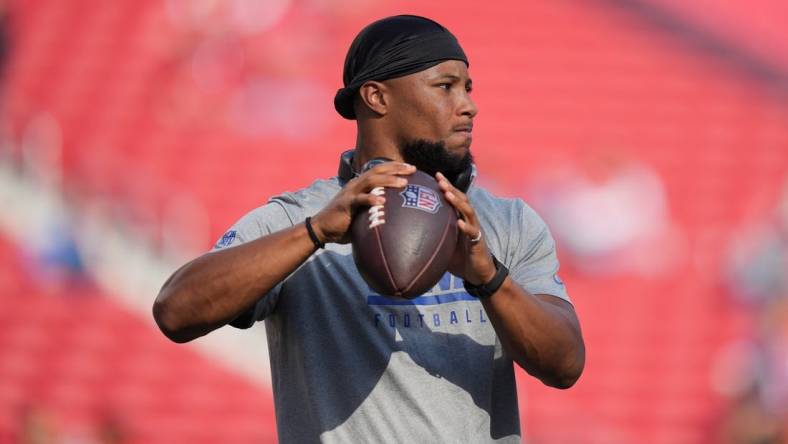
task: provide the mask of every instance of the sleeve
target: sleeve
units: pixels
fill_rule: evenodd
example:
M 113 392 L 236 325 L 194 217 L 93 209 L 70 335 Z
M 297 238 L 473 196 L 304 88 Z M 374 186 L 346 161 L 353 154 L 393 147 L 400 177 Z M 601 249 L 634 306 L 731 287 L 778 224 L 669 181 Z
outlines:
M 281 204 L 276 201 L 272 201 L 246 214 L 233 225 L 229 230 L 224 233 L 211 250 L 213 252 L 237 246 L 291 226 L 293 222 Z M 282 285 L 282 281 L 266 294 L 261 296 L 259 300 L 254 305 L 230 322 L 233 327 L 244 329 L 251 327 L 255 322 L 262 320 L 274 311 Z
M 513 234 L 520 237 L 514 239 L 517 247 L 513 253 L 512 265 L 510 269 L 510 275 L 519 285 L 532 294 L 549 294 L 571 302 L 565 287 L 558 274 L 559 264 L 556 253 L 555 242 L 547 226 L 540 216 L 532 209 L 523 203 L 521 213 L 519 229 L 513 230 Z

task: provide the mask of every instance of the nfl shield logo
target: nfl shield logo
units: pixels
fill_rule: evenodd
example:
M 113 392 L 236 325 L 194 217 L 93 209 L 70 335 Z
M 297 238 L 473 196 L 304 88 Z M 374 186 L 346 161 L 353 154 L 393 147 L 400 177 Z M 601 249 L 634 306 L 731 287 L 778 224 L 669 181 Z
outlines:
M 429 188 L 414 184 L 409 184 L 400 194 L 404 200 L 402 207 L 419 209 L 432 214 L 436 214 L 441 205 L 439 197 L 435 191 Z
M 225 233 L 222 237 L 216 244 L 214 248 L 223 248 L 231 245 L 237 236 L 237 230 L 230 230 Z

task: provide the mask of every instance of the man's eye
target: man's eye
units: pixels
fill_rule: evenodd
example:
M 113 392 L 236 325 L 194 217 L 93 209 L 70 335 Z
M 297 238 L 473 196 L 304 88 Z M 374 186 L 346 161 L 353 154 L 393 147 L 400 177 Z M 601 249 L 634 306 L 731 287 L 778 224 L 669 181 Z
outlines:
M 441 83 L 443 84 L 439 84 L 438 87 L 442 88 L 447 90 L 451 88 L 451 83 Z

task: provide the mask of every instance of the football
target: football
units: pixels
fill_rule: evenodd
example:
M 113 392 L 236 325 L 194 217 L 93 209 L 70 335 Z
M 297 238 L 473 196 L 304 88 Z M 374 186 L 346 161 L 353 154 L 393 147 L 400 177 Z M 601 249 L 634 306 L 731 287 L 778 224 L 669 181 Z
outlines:
M 354 260 L 361 275 L 372 289 L 382 295 L 400 298 L 414 298 L 431 289 L 446 272 L 457 243 L 457 212 L 444 198 L 435 179 L 422 171 L 417 171 L 408 178 L 408 185 L 404 188 L 376 188 L 372 192 L 386 197 L 385 205 L 362 208 L 354 216 L 351 228 L 351 241 Z

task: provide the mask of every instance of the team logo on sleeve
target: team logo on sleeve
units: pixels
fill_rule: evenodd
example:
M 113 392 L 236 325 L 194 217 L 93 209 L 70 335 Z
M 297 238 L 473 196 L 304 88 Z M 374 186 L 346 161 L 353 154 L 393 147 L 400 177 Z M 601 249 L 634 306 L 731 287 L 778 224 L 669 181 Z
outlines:
M 404 199 L 403 207 L 417 209 L 434 214 L 437 212 L 441 205 L 440 199 L 435 191 L 429 188 L 414 184 L 410 184 L 406 186 L 405 190 L 399 193 Z
M 222 248 L 231 245 L 237 236 L 237 230 L 230 230 L 225 233 L 218 241 L 215 246 L 215 248 Z

